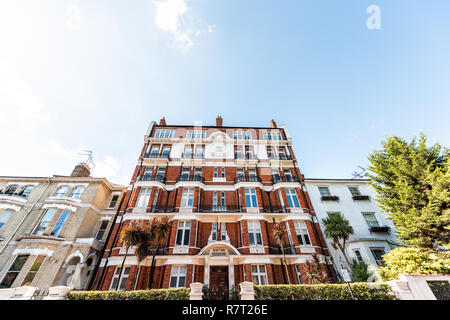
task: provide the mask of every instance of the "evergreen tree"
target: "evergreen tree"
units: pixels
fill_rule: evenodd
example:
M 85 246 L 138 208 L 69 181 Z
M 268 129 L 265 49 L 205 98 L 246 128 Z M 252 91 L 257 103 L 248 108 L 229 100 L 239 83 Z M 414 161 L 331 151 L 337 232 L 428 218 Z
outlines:
M 379 205 L 393 221 L 399 238 L 408 246 L 428 248 L 435 248 L 440 247 L 449 248 L 450 230 L 450 164 L 449 160 L 450 154 L 449 150 L 444 148 L 437 143 L 430 147 L 426 146 L 426 137 L 422 134 L 419 139 L 414 138 L 410 143 L 396 136 L 392 136 L 382 143 L 382 149 L 375 151 L 369 155 L 370 164 L 369 168 L 371 184 L 377 192 Z

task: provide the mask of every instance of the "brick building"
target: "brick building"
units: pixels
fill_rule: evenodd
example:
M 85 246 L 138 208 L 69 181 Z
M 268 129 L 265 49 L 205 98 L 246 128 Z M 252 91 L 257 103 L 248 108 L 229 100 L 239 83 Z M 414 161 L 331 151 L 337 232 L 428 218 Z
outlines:
M 126 195 L 113 231 L 108 241 L 102 261 L 91 290 L 114 290 L 118 284 L 119 289 L 131 290 L 147 288 L 152 260 L 151 255 L 139 263 L 132 247 L 124 261 L 126 250 L 121 241 L 121 231 L 133 221 L 145 222 L 153 218 L 169 217 L 171 225 L 170 232 L 157 253 L 152 288 L 188 287 L 191 282 L 205 283 L 214 294 L 222 287 L 229 293 L 243 281 L 252 281 L 258 284 L 284 284 L 290 279 L 291 283 L 308 283 L 304 273 L 305 262 L 315 253 L 322 263 L 322 269 L 334 279 L 334 273 L 326 245 L 308 195 L 292 149 L 292 141 L 285 126 L 278 127 L 273 119 L 268 127 L 223 127 L 222 118 L 217 117 L 215 126 L 167 125 L 164 118 L 157 124 L 153 122 L 144 138 L 144 143 Z M 280 223 L 288 229 L 284 241 L 287 268 L 283 266 L 281 249 L 271 234 L 275 222 Z M 125 267 L 121 273 L 122 262 Z

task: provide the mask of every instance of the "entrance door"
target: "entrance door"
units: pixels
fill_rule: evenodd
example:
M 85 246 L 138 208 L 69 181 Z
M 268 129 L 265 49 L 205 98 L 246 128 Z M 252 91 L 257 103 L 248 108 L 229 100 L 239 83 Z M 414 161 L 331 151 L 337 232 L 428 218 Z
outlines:
M 210 298 L 214 300 L 227 300 L 229 296 L 228 293 L 228 266 L 210 266 L 210 283 L 209 288 L 210 294 Z

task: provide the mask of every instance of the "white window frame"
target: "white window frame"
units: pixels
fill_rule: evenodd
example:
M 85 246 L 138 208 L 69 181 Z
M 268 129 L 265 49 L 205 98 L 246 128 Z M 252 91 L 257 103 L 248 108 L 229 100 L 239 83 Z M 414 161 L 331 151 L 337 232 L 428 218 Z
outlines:
M 70 197 L 74 199 L 80 199 L 83 192 L 84 192 L 85 188 L 84 186 L 76 186 L 72 191 Z
M 154 136 L 154 138 L 163 138 L 168 139 L 173 138 L 175 130 L 173 129 L 156 129 Z
M 295 189 L 286 189 L 286 195 L 288 202 L 289 207 L 292 208 L 300 208 L 299 198 Z
M 136 202 L 136 208 L 147 208 L 150 199 L 152 188 L 141 188 Z
M 258 208 L 258 202 L 257 198 L 256 189 L 245 189 L 244 192 L 246 204 L 246 207 L 251 208 Z
M 329 186 L 318 186 L 318 190 L 319 192 L 321 197 L 327 197 L 331 196 L 331 192 Z M 321 189 L 322 189 L 325 188 L 327 189 L 327 193 L 326 195 L 322 194 Z
M 169 288 L 175 288 L 186 287 L 186 280 L 187 266 L 185 265 L 172 265 L 170 278 L 169 281 Z M 172 278 L 176 278 L 176 282 L 175 286 L 172 285 Z M 179 279 L 184 278 L 184 284 L 180 285 L 181 280 Z
M 181 208 L 191 208 L 193 207 L 194 197 L 194 192 L 195 192 L 194 188 L 183 188 L 181 200 L 180 205 Z M 191 205 L 188 204 L 191 202 Z
M 99 228 L 96 234 L 95 239 L 99 241 L 102 241 L 103 238 L 105 233 L 108 228 L 109 222 L 109 220 L 101 220 L 100 223 Z M 102 231 L 101 237 L 99 239 L 99 235 Z M 102 227 L 106 222 L 106 224 L 103 229 Z
M 266 266 L 265 264 L 252 264 L 251 266 L 252 278 L 252 282 L 256 285 L 267 285 L 268 283 L 267 271 Z M 255 281 L 255 277 L 256 279 L 256 284 Z M 256 271 L 254 270 L 255 268 L 256 270 Z
M 300 246 L 312 246 L 311 238 L 308 231 L 307 226 L 305 221 L 297 220 L 292 224 L 294 224 L 294 228 L 297 235 L 297 239 L 299 243 Z M 301 238 L 302 242 L 301 244 L 300 240 Z
M 247 221 L 248 237 L 250 247 L 251 246 L 263 246 L 263 243 L 261 229 L 261 224 L 259 220 L 251 220 Z M 251 239 L 252 237 L 249 235 L 253 234 L 253 239 L 252 241 Z
M 361 213 L 366 223 L 369 227 L 379 227 L 380 225 L 379 221 L 378 220 L 375 215 L 375 212 L 363 212 Z M 369 217 L 373 218 L 373 221 L 369 221 L 368 221 L 367 217 Z M 374 225 L 371 225 L 371 222 L 375 222 Z M 370 218 L 369 219 L 370 220 Z
M 191 233 L 191 221 L 178 221 L 176 238 L 175 245 L 176 247 L 180 246 L 184 247 L 189 246 L 190 239 Z M 179 233 L 181 230 L 181 239 L 179 239 Z M 181 243 L 179 245 L 178 241 L 179 242 Z
M 0 215 L 0 231 L 4 225 L 8 222 L 12 215 L 15 211 L 16 210 L 10 209 L 4 209 Z
M 122 290 L 126 290 L 126 288 L 130 272 L 131 272 L 131 267 L 129 266 L 124 266 L 124 271 L 120 280 L 120 283 L 118 287 L 118 290 Z M 115 291 L 116 289 L 117 282 L 120 276 L 121 272 L 121 268 L 119 265 L 115 270 L 114 275 L 111 281 L 110 289 L 108 290 L 113 291 Z M 120 288 L 124 286 L 124 289 Z
M 206 139 L 206 130 L 187 130 L 187 135 L 185 136 L 189 139 Z

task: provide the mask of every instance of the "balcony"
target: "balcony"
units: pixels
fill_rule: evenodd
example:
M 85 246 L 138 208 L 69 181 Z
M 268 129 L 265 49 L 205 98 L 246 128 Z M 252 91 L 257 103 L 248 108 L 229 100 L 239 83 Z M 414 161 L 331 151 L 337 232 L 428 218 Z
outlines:
M 166 179 L 164 175 L 156 174 L 156 175 L 152 177 L 151 175 L 145 175 L 145 174 L 137 177 L 137 180 L 140 181 L 157 181 L 163 183 L 167 182 L 166 181 Z
M 339 201 L 339 197 L 338 196 L 334 196 L 328 195 L 330 196 L 323 196 L 321 197 L 321 201 Z
M 268 157 L 269 160 L 293 160 L 293 157 L 290 155 L 280 154 L 278 155 L 274 154 L 269 154 Z
M 296 176 L 286 176 L 276 175 L 272 175 L 272 181 L 274 184 L 282 182 L 300 182 L 300 179 Z
M 175 208 L 176 209 L 174 205 L 155 205 L 148 208 L 147 207 L 147 212 L 152 213 L 170 213 L 175 212 Z
M 282 206 L 264 206 L 263 208 L 263 212 L 266 213 L 285 213 L 287 212 L 286 207 Z
M 159 153 L 161 154 L 153 153 L 148 153 L 144 155 L 145 158 L 162 159 L 169 159 L 169 153 Z
M 210 212 L 229 213 L 240 212 L 242 211 L 240 206 L 236 205 L 202 205 L 200 206 L 199 207 L 199 212 Z
M 354 201 L 356 201 L 361 200 L 366 201 L 370 200 L 370 197 L 366 195 L 353 195 L 352 197 Z
M 390 233 L 390 227 L 388 226 L 373 226 L 369 228 L 369 230 L 372 234 L 372 232 L 377 233 Z
M 203 159 L 205 158 L 203 153 L 197 154 L 187 153 L 183 153 L 181 156 L 182 159 Z
M 283 253 L 280 246 L 273 247 L 269 246 L 269 254 L 281 254 Z M 284 246 L 283 249 L 285 254 L 296 254 L 295 246 Z
M 176 180 L 177 182 L 182 181 L 198 181 L 204 183 L 205 179 L 200 175 L 185 175 L 181 174 Z
M 244 182 L 262 182 L 260 177 L 256 175 L 252 175 L 248 176 L 238 175 L 235 179 L 235 183 Z
M 253 153 L 249 153 L 243 154 L 239 153 L 235 153 L 235 155 L 234 159 L 237 160 L 257 160 L 257 156 Z

